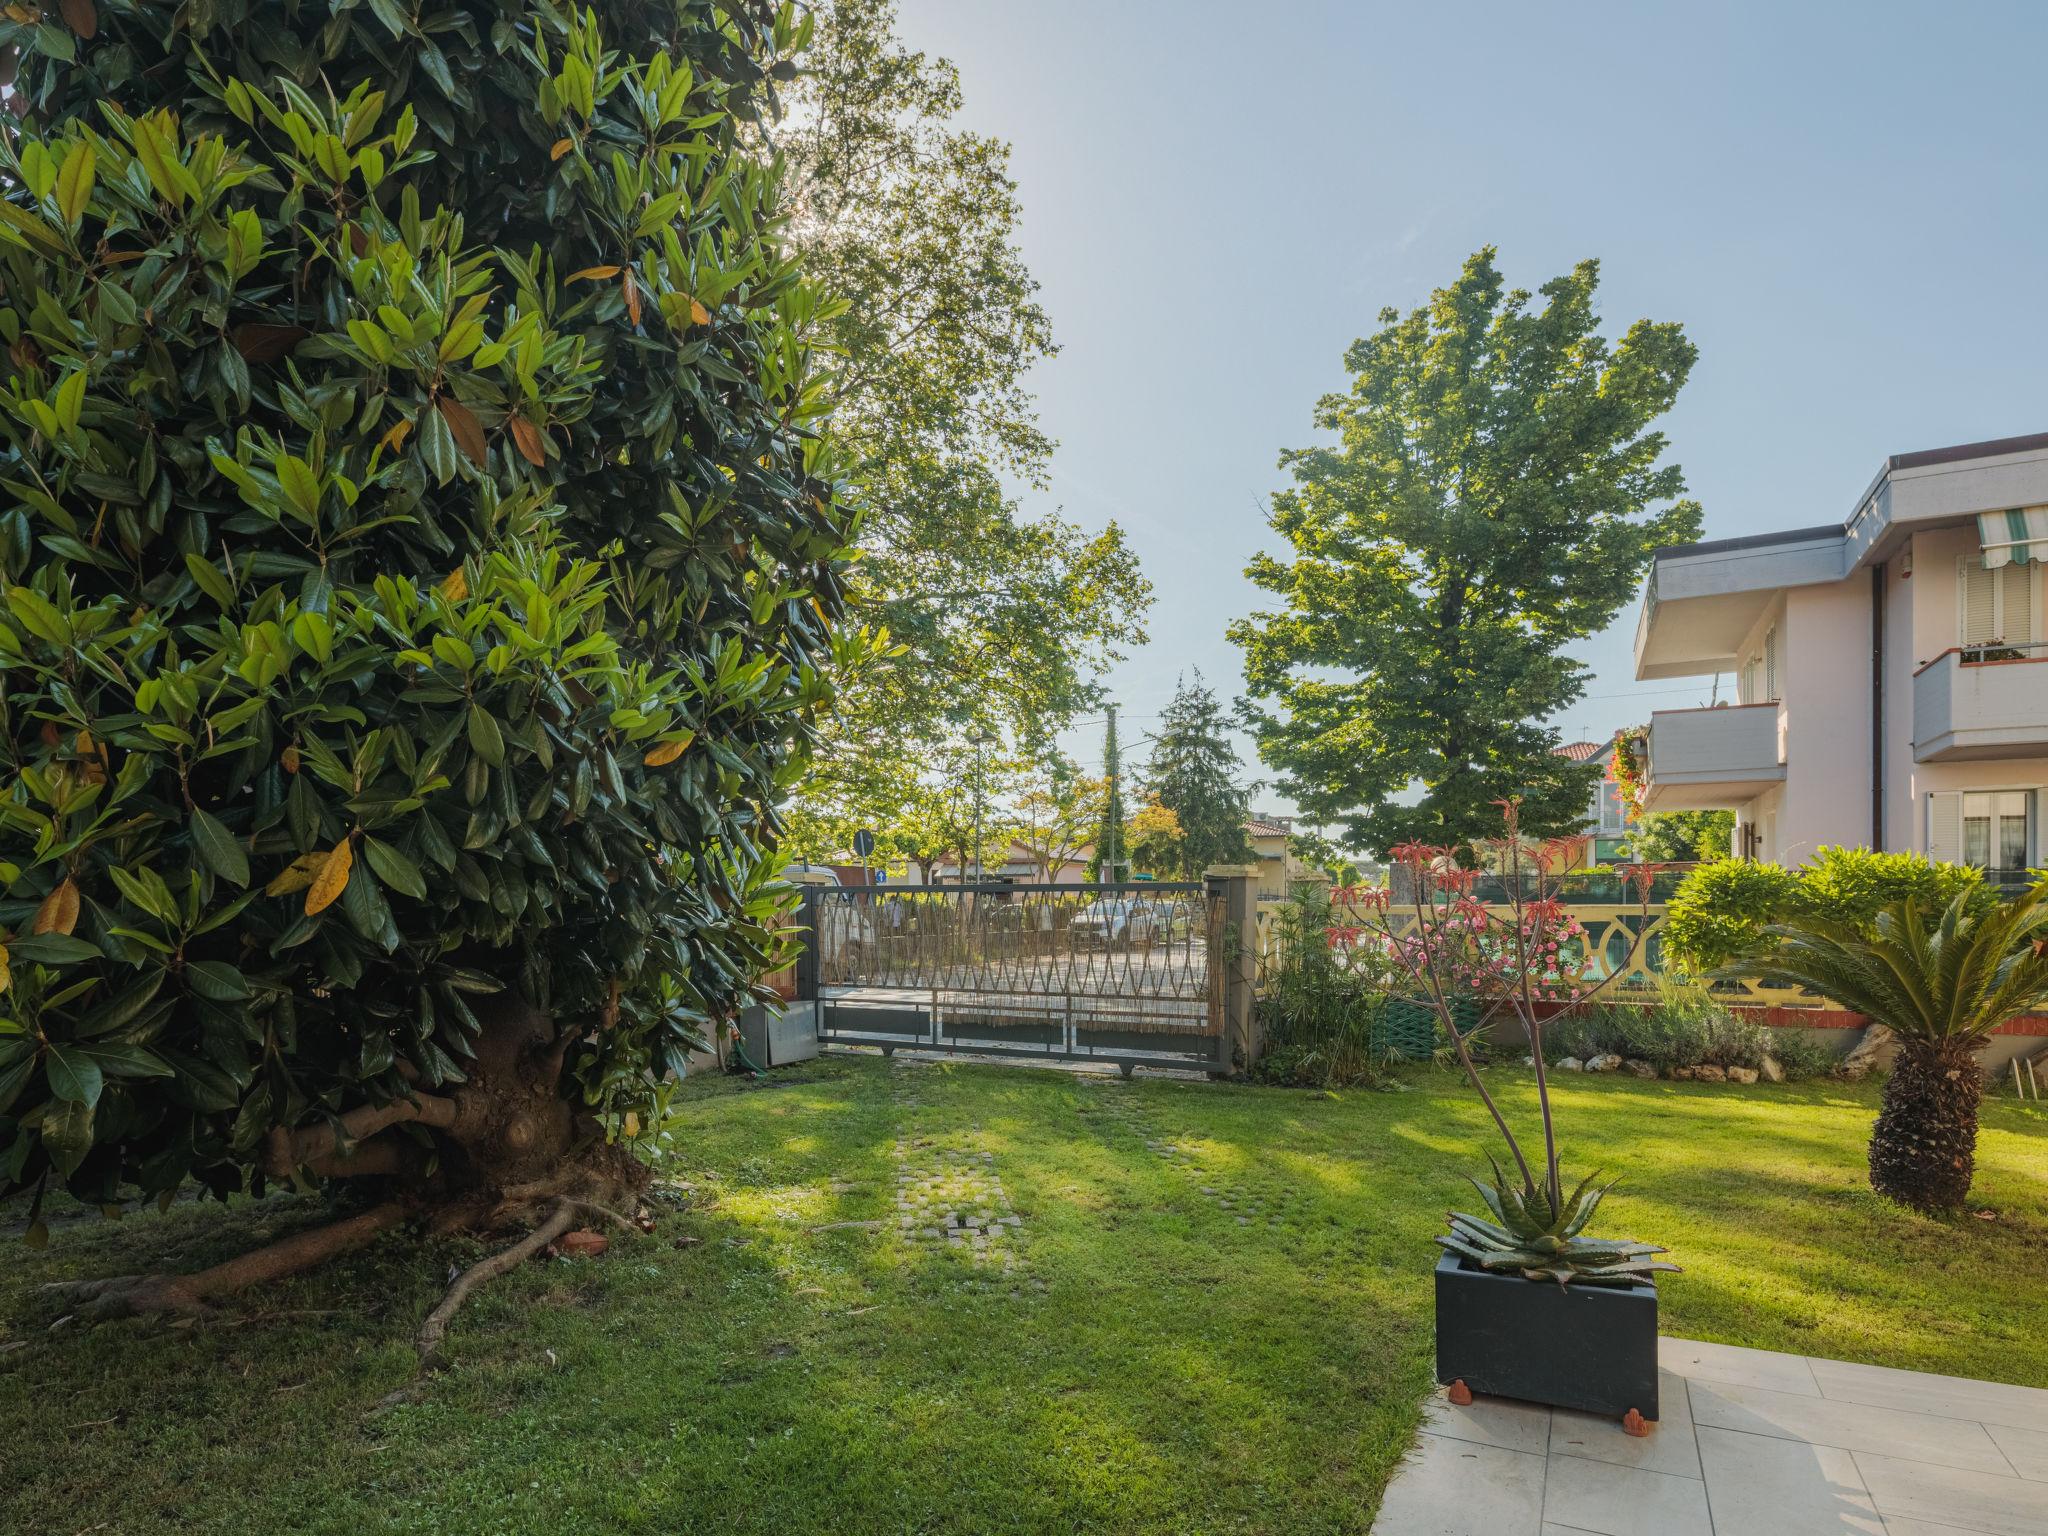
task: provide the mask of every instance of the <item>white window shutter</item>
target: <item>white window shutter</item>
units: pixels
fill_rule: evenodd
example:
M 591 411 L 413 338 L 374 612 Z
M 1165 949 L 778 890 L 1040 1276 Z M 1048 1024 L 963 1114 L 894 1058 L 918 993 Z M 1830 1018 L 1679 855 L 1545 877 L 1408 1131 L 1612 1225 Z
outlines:
M 1996 638 L 1995 573 L 1986 570 L 1980 561 L 1965 560 L 1959 570 L 1959 611 L 1960 626 L 1959 643 L 1966 645 L 1982 645 Z
M 2010 645 L 2024 645 L 2032 640 L 2031 596 L 2032 592 L 2032 565 L 2015 563 L 2001 568 L 1998 574 L 2002 582 L 2002 609 L 1998 638 Z
M 1927 857 L 1937 862 L 1957 863 L 1961 861 L 1961 794 L 1956 792 L 1939 792 L 1928 795 Z

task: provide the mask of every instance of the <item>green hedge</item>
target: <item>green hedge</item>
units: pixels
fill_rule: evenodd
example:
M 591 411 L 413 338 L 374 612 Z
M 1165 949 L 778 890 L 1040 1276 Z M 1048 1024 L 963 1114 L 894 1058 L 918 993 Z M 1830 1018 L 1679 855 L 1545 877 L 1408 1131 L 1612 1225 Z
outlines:
M 1960 892 L 1974 891 L 1987 906 L 1998 898 L 1976 868 L 1932 861 L 1915 853 L 1877 853 L 1863 848 L 1823 847 L 1812 861 L 1799 870 L 1747 860 L 1725 860 L 1701 867 L 1683 881 L 1669 903 L 1664 939 L 1669 955 L 1687 970 L 1704 971 L 1726 963 L 1755 947 L 1767 925 L 1793 915 L 1817 916 L 1867 929 L 1883 906 L 1911 897 L 1930 910 L 1947 906 Z

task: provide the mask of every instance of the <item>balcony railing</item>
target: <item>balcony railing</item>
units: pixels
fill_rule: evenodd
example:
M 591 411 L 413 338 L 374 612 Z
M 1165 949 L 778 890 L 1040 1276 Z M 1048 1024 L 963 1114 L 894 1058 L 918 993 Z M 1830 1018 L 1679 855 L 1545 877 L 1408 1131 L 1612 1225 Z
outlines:
M 2048 643 L 1954 647 L 1922 666 L 1914 676 L 1913 709 L 1914 758 L 1919 762 L 2030 757 L 2048 753 Z
M 1526 872 L 1514 878 L 1484 870 L 1476 876 L 1470 896 L 1484 904 L 1496 905 L 1548 896 L 1575 906 L 1636 906 L 1643 900 L 1634 878 L 1623 864 L 1607 868 L 1542 875 Z M 1663 866 L 1650 876 L 1649 900 L 1657 905 L 1667 901 L 1695 864 L 1686 862 Z M 1406 866 L 1397 864 L 1389 872 L 1390 899 L 1397 907 L 1411 904 L 1414 898 L 1414 876 Z
M 1645 808 L 1650 812 L 1733 807 L 1786 778 L 1779 705 L 1773 703 L 1653 712 L 1649 732 Z

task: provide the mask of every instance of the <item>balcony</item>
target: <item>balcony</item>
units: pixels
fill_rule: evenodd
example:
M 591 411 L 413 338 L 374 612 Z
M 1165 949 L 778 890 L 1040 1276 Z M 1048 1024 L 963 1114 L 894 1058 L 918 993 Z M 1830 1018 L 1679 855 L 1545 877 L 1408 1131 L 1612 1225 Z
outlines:
M 1735 807 L 1786 779 L 1780 705 L 1767 704 L 1653 712 L 1649 732 L 1644 810 L 1654 812 Z
M 1914 676 L 1913 711 L 1914 760 L 1921 762 L 2040 757 L 2048 754 L 2048 645 L 2039 644 L 1951 649 L 1923 666 Z

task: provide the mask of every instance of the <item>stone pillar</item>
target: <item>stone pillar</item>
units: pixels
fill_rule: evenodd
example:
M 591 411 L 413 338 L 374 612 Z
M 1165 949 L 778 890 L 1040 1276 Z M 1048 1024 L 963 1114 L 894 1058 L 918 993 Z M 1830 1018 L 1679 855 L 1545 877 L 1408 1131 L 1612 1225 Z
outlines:
M 1206 897 L 1221 907 L 1221 933 L 1215 936 L 1209 961 L 1217 1004 L 1221 1009 L 1217 1059 L 1212 1075 L 1229 1077 L 1256 1064 L 1261 1046 L 1254 1004 L 1256 969 L 1255 941 L 1257 865 L 1211 867 L 1203 873 Z

